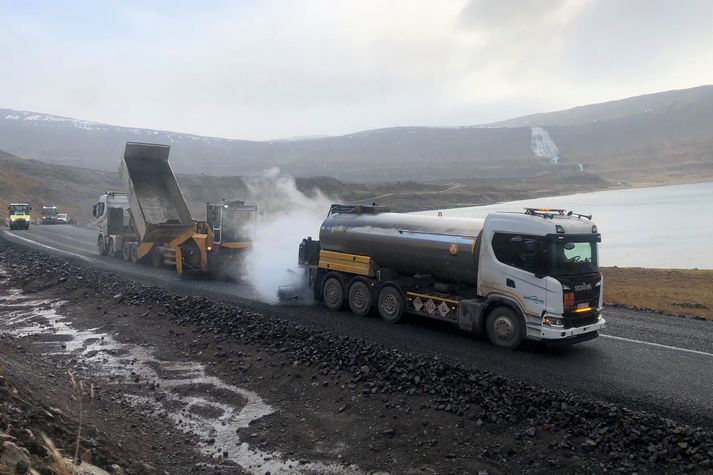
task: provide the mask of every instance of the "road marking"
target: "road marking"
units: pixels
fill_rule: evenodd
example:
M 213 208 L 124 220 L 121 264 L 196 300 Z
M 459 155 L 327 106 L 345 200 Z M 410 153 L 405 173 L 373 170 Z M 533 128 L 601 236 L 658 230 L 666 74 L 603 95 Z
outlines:
M 600 334 L 601 337 L 613 339 L 623 341 L 631 342 L 672 350 L 701 355 L 713 357 L 713 353 L 672 346 L 656 343 L 632 339 L 610 335 L 604 334 Z
M 18 239 L 32 244 L 38 246 L 58 252 L 64 254 L 79 258 L 87 262 L 98 263 L 97 260 L 83 255 L 61 249 L 37 242 L 31 239 L 26 238 L 13 233 L 4 232 L 4 235 L 12 240 L 13 239 Z

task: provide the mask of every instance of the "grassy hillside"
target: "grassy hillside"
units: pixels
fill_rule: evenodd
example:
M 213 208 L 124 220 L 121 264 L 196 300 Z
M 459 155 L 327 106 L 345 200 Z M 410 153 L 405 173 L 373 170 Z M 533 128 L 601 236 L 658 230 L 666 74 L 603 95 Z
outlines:
M 34 160 L 25 160 L 4 152 L 0 151 L 0 204 L 4 217 L 9 202 L 29 202 L 33 207 L 33 215 L 39 216 L 42 205 L 56 205 L 60 210 L 86 222 L 91 215 L 91 206 L 103 191 L 121 189 L 117 174 L 86 169 L 58 166 Z
M 335 137 L 317 137 L 298 140 L 254 141 L 221 139 L 145 129 L 137 129 L 86 122 L 41 114 L 0 109 L 0 148 L 20 156 L 61 164 L 113 171 L 127 140 L 171 144 L 172 165 L 177 172 L 219 176 L 258 175 L 262 170 L 277 166 L 284 172 L 296 176 L 328 176 L 349 182 L 396 182 L 406 180 L 429 182 L 436 180 L 499 178 L 516 179 L 563 172 L 536 156 L 531 149 L 532 127 L 544 127 L 560 151 L 560 163 L 566 166 L 583 165 L 594 173 L 613 181 L 632 181 L 638 183 L 673 182 L 713 179 L 713 85 L 652 94 L 554 112 L 538 114 L 484 126 L 448 127 L 400 127 L 372 130 Z
M 348 183 L 328 177 L 296 178 L 296 188 L 308 196 L 314 196 L 317 189 L 334 202 L 369 203 L 377 202 L 398 211 L 411 211 L 447 207 L 468 206 L 561 193 L 607 188 L 610 184 L 593 174 L 566 172 L 538 176 L 526 179 L 479 179 L 425 183 L 410 181 L 371 183 Z M 0 150 L 0 205 L 4 211 L 10 201 L 30 202 L 38 213 L 41 206 L 52 204 L 84 223 L 91 221 L 91 209 L 100 194 L 107 190 L 123 190 L 122 186 L 116 173 L 49 164 L 39 161 L 22 159 Z M 201 218 L 205 216 L 205 202 L 223 199 L 240 199 L 252 201 L 247 184 L 253 178 L 179 174 L 177 178 L 194 217 Z

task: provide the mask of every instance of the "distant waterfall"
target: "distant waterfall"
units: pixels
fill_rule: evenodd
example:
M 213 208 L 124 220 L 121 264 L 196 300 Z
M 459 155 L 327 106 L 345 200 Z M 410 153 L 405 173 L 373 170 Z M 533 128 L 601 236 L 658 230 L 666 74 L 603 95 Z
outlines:
M 547 131 L 540 127 L 531 127 L 531 148 L 534 154 L 538 157 L 549 160 L 553 164 L 557 164 L 559 159 L 559 150 Z

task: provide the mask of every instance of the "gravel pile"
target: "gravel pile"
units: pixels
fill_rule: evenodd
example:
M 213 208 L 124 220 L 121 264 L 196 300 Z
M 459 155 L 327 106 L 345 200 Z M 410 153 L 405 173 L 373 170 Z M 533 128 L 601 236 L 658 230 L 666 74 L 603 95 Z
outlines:
M 332 370 L 352 373 L 353 390 L 366 394 L 402 394 L 406 396 L 427 396 L 433 409 L 469 418 L 477 425 L 492 425 L 496 427 L 526 427 L 517 437 L 537 443 L 549 433 L 559 433 L 558 442 L 541 449 L 565 450 L 585 459 L 597 460 L 601 469 L 630 472 L 640 469 L 670 472 L 704 472 L 713 470 L 713 434 L 702 429 L 681 425 L 658 415 L 580 397 L 572 393 L 532 386 L 485 372 L 445 363 L 435 358 L 406 354 L 350 337 L 338 336 L 247 311 L 234 304 L 200 297 L 174 295 L 158 287 L 140 284 L 109 274 L 71 264 L 61 259 L 0 241 L 0 255 L 3 267 L 22 278 L 30 288 L 40 289 L 60 283 L 69 287 L 92 289 L 123 305 L 151 304 L 164 310 L 150 313 L 146 318 L 168 318 L 178 324 L 198 326 L 201 330 L 280 353 L 298 365 L 309 365 L 327 373 Z M 12 246 L 12 252 L 4 252 L 3 246 Z

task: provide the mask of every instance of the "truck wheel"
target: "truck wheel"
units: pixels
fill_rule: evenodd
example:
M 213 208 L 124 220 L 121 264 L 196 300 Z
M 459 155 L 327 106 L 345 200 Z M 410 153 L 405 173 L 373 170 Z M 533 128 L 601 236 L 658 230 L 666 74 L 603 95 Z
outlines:
M 518 317 L 514 311 L 510 308 L 505 306 L 499 306 L 489 312 L 486 323 L 486 329 L 487 335 L 492 344 L 503 348 L 514 349 L 522 342 L 523 336 L 522 327 Z
M 122 256 L 123 260 L 127 262 L 131 260 L 131 251 L 130 247 L 131 243 L 127 242 L 123 244 L 122 251 Z
M 338 310 L 343 306 L 344 300 L 344 291 L 341 283 L 339 279 L 335 277 L 330 277 L 325 282 L 323 288 L 322 296 L 326 306 L 330 309 L 334 310 Z
M 392 286 L 386 286 L 381 289 L 378 298 L 378 310 L 382 319 L 389 323 L 396 323 L 401 320 L 403 313 L 404 305 L 403 298 L 399 290 Z
M 97 245 L 98 251 L 100 255 L 105 256 L 108 254 L 108 247 L 105 240 L 102 236 L 99 236 L 97 241 Z
M 370 312 L 371 308 L 372 297 L 371 292 L 367 284 L 361 280 L 356 280 L 351 285 L 349 289 L 348 300 L 349 307 L 354 314 L 358 316 L 365 316 Z
M 157 268 L 161 268 L 163 265 L 163 253 L 161 249 L 157 247 L 155 247 L 151 252 L 151 263 L 152 267 Z
M 138 250 L 138 246 L 134 243 L 133 242 L 130 246 L 130 257 L 132 262 L 134 263 L 138 263 L 139 261 Z

